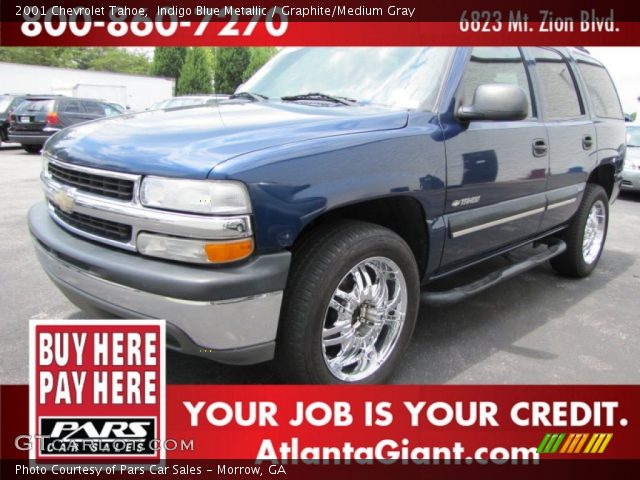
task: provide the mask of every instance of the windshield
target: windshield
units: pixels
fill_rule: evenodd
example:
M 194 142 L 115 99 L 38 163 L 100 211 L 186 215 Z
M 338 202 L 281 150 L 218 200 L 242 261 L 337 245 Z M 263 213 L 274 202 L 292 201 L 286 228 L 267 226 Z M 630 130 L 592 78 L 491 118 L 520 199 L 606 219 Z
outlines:
M 640 147 L 640 126 L 633 127 L 627 127 L 627 132 L 626 141 L 628 146 L 635 147 Z
M 422 108 L 433 110 L 440 86 L 445 73 L 451 49 L 447 48 L 366 47 L 324 48 L 300 48 L 284 49 L 237 90 L 264 95 L 270 98 L 278 98 L 316 92 L 337 97 L 354 99 L 363 104 L 375 104 L 409 109 Z

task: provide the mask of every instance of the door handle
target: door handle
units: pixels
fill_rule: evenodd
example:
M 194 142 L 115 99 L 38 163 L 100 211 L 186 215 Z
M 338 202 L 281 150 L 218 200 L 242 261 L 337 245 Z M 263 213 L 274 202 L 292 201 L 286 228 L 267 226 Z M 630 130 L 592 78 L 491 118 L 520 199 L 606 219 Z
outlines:
M 584 150 L 590 150 L 593 146 L 593 139 L 591 135 L 584 135 L 582 138 L 582 146 Z
M 543 139 L 535 139 L 533 142 L 532 146 L 533 154 L 535 157 L 542 157 L 546 155 L 548 151 L 548 147 L 545 140 Z

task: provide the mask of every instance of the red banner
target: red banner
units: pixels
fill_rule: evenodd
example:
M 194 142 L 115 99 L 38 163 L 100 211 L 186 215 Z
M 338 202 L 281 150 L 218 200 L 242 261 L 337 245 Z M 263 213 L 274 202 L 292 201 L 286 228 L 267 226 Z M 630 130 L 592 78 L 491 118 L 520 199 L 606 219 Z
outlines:
M 74 0 L 49 1 L 33 6 L 3 2 L 0 13 L 0 45 L 9 46 L 204 46 L 208 45 L 235 46 L 271 45 L 279 46 L 360 45 L 374 46 L 431 45 L 631 45 L 639 43 L 640 35 L 634 25 L 640 18 L 638 10 L 628 2 L 596 2 L 587 8 L 577 2 L 533 6 L 530 2 L 508 2 L 497 0 L 475 7 L 456 2 L 442 5 L 413 4 L 407 0 L 390 5 L 377 1 L 362 2 L 356 5 L 331 2 L 291 2 L 287 5 L 271 2 L 260 3 L 240 2 L 230 6 L 227 2 L 182 2 L 178 5 L 168 6 L 163 2 L 144 0 L 128 2 L 127 6 L 117 6 L 102 1 L 87 7 Z
M 265 464 L 328 458 L 335 464 L 372 463 L 377 458 L 388 464 L 487 463 L 536 462 L 540 460 L 607 460 L 640 459 L 640 445 L 638 438 L 640 386 L 354 386 L 350 387 L 278 386 L 174 386 L 167 387 L 166 435 L 167 459 L 232 459 L 252 461 L 263 459 Z M 2 459 L 25 459 L 28 453 L 27 424 L 27 387 L 2 386 Z

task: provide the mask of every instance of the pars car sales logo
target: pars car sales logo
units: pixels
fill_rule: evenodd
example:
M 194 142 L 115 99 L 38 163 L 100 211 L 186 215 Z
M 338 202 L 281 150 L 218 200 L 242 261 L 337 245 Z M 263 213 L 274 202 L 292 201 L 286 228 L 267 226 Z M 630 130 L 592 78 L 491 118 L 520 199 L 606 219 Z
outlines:
M 160 320 L 31 320 L 30 325 L 30 436 L 35 439 L 30 455 L 31 459 L 44 462 L 63 460 L 163 460 L 165 452 L 162 448 L 165 436 L 165 323 Z

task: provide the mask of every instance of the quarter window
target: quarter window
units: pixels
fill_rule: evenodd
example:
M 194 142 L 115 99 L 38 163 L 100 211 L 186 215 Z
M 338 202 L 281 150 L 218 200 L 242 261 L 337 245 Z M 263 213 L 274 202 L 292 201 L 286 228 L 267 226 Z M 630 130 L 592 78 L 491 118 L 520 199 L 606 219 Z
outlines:
M 587 87 L 595 115 L 602 117 L 619 119 L 623 118 L 623 114 L 618 96 L 614 85 L 610 76 L 604 67 L 591 63 L 579 61 L 578 67 Z
M 517 85 L 522 88 L 528 99 L 529 110 L 528 119 L 536 115 L 532 106 L 530 86 L 525 66 L 520 51 L 517 47 L 477 47 L 472 50 L 470 61 L 467 67 L 463 83 L 463 102 L 468 105 L 472 102 L 474 93 L 477 87 L 484 84 L 499 83 L 504 83 Z
M 564 120 L 582 116 L 584 112 L 578 95 L 574 78 L 569 66 L 563 57 L 558 53 L 551 50 L 540 48 L 532 48 L 536 64 L 536 72 L 540 84 L 543 107 L 546 119 L 553 120 Z

